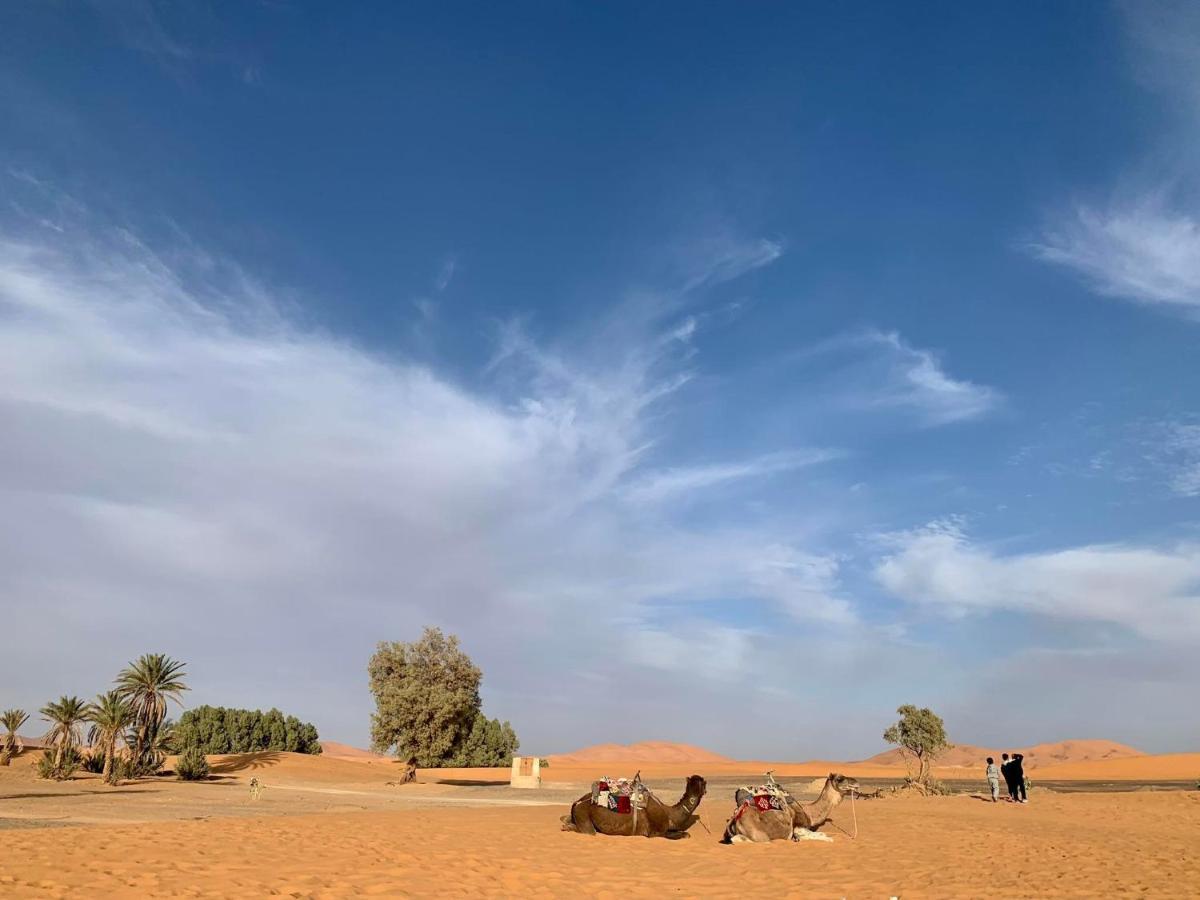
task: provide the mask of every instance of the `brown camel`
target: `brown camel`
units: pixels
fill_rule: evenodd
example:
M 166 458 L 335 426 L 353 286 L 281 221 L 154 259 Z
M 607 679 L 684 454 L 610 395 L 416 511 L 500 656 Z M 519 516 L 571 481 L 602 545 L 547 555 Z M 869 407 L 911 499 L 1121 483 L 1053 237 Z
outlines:
M 784 809 L 759 810 L 754 804 L 748 791 L 739 790 L 735 796 L 739 804 L 737 812 L 728 823 L 721 843 L 756 842 L 787 839 L 797 839 L 800 832 L 815 832 L 828 821 L 833 810 L 851 790 L 857 789 L 858 783 L 853 777 L 830 773 L 818 798 L 810 803 L 802 803 L 787 795 Z
M 646 788 L 645 806 L 630 813 L 619 813 L 594 804 L 590 792 L 572 803 L 570 814 L 561 818 L 563 830 L 583 833 L 625 836 L 662 837 L 677 839 L 691 837 L 686 831 L 700 819 L 694 813 L 706 791 L 706 780 L 698 775 L 691 775 L 687 780 L 685 790 L 679 802 L 671 806 L 665 805 Z

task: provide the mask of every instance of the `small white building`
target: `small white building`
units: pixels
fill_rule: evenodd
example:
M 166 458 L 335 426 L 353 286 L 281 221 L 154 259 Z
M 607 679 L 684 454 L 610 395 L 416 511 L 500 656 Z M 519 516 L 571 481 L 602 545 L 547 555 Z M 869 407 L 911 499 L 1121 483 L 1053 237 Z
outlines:
M 513 760 L 510 779 L 510 786 L 517 788 L 541 788 L 540 765 L 540 758 L 528 756 L 516 756 Z

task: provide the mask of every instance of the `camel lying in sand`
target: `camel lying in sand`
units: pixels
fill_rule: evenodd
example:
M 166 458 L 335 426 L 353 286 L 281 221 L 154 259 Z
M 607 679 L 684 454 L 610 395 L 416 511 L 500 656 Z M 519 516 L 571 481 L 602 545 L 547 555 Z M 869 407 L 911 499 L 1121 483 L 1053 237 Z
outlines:
M 801 834 L 815 832 L 828 821 L 833 810 L 858 783 L 854 778 L 832 773 L 828 777 L 818 798 L 810 803 L 802 803 L 787 795 L 782 809 L 761 810 L 754 805 L 750 791 L 739 790 L 735 796 L 738 803 L 738 812 L 728 821 L 722 843 L 757 842 L 788 839 L 802 839 Z
M 574 831 L 584 834 L 600 834 L 622 836 L 665 837 L 671 839 L 689 838 L 688 829 L 699 820 L 695 811 L 706 791 L 706 780 L 698 775 L 691 775 L 687 780 L 685 790 L 679 802 L 671 806 L 664 804 L 646 788 L 645 808 L 635 808 L 631 813 L 619 813 L 593 803 L 591 792 L 572 803 L 570 814 L 561 818 L 564 831 Z

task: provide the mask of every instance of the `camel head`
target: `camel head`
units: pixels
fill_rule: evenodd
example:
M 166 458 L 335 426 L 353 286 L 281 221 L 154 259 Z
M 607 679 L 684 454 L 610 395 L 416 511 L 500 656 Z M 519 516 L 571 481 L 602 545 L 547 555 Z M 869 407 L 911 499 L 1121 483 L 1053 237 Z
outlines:
M 694 797 L 698 800 L 706 794 L 707 784 L 705 779 L 701 775 L 693 774 L 687 778 L 685 789 L 685 796 Z
M 826 785 L 841 794 L 845 794 L 859 787 L 859 783 L 854 777 L 831 772 L 827 780 Z

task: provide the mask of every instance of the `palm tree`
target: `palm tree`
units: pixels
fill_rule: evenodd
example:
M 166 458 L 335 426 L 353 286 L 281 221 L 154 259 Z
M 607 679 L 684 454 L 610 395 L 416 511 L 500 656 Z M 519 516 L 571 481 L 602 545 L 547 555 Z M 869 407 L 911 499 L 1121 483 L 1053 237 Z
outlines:
M 133 715 L 133 725 L 135 736 L 133 755 L 135 763 L 141 765 L 150 751 L 158 742 L 158 733 L 165 718 L 168 699 L 181 704 L 181 693 L 189 689 L 182 679 L 185 665 L 163 654 L 145 654 L 120 672 L 116 680 L 117 694 L 130 705 Z
M 87 720 L 92 723 L 87 739 L 95 751 L 104 752 L 103 780 L 107 783 L 116 783 L 113 771 L 113 765 L 117 744 L 132 721 L 133 711 L 128 702 L 122 699 L 115 690 L 97 696 L 97 700 L 88 707 Z
M 52 724 L 44 739 L 48 746 L 55 747 L 55 769 L 62 765 L 63 756 L 66 751 L 76 749 L 81 743 L 81 728 L 87 714 L 87 705 L 78 697 L 68 697 L 64 695 L 57 701 L 49 704 L 40 710 L 41 715 Z
M 9 709 L 0 714 L 0 724 L 5 730 L 3 742 L 0 746 L 0 765 L 7 766 L 13 756 L 19 755 L 24 750 L 18 732 L 28 719 L 28 715 L 22 709 Z

